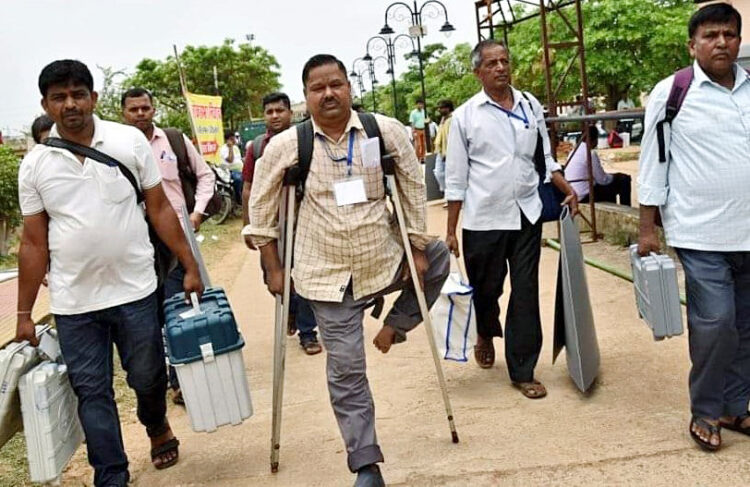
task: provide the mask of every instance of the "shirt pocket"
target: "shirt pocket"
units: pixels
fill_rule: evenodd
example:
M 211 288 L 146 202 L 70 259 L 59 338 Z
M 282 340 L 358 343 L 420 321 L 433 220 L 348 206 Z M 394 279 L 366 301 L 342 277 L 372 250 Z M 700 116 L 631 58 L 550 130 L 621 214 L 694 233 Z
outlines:
M 538 138 L 538 133 L 536 127 L 531 127 L 527 128 L 523 127 L 516 127 L 515 131 L 516 139 L 516 152 L 519 157 L 526 160 L 531 160 L 533 166 L 533 159 L 537 144 Z
M 125 200 L 130 196 L 135 194 L 134 188 L 127 178 L 122 173 L 119 167 L 111 167 L 103 165 L 99 165 L 95 168 L 97 183 L 101 198 L 106 202 L 117 204 Z
M 161 158 L 159 164 L 161 174 L 163 179 L 169 181 L 175 181 L 179 179 L 179 170 L 178 170 L 176 158 L 171 158 L 170 156 L 166 156 Z

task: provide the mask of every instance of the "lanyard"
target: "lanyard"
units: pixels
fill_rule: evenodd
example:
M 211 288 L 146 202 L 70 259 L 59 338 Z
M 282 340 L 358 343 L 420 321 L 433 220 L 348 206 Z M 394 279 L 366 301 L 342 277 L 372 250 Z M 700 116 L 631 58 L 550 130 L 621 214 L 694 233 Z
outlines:
M 334 162 L 342 162 L 345 158 L 347 162 L 347 173 L 349 178 L 352 174 L 353 152 L 353 147 L 355 136 L 355 129 L 353 128 L 349 132 L 348 151 L 346 157 L 336 157 L 331 153 L 329 144 L 326 139 L 322 136 L 318 134 L 319 137 L 321 137 L 325 150 L 329 158 Z
M 522 112 L 523 117 L 520 116 L 513 112 L 491 102 L 490 105 L 501 111 L 506 114 L 510 118 L 514 118 L 518 120 L 522 121 L 527 129 L 529 128 L 529 123 L 528 118 L 523 107 L 523 103 L 519 102 L 519 106 Z

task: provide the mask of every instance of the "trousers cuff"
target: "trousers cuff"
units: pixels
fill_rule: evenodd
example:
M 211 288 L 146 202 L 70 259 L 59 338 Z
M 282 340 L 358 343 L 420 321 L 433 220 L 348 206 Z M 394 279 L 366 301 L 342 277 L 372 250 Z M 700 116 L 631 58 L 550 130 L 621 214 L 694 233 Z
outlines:
M 380 463 L 385 462 L 380 447 L 377 445 L 370 445 L 350 453 L 348 454 L 348 466 L 351 472 L 355 473 L 361 468 L 371 464 Z

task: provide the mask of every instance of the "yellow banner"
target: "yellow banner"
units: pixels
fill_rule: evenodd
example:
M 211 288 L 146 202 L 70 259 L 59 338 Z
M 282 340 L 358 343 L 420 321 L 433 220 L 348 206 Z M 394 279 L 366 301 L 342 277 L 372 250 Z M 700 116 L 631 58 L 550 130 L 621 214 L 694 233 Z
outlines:
M 202 155 L 207 162 L 219 165 L 220 159 L 219 151 L 224 142 L 222 116 L 222 97 L 196 94 L 186 92 L 185 95 L 192 122 L 195 135 Z

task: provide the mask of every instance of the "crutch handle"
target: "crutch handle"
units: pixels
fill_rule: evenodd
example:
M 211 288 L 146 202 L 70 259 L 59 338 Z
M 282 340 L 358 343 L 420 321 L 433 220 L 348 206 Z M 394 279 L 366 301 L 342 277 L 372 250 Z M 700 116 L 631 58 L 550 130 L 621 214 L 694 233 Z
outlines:
M 302 170 L 298 165 L 294 165 L 289 168 L 285 171 L 283 182 L 283 186 L 295 186 L 299 183 L 301 175 Z
M 395 175 L 395 162 L 393 156 L 390 154 L 386 154 L 381 157 L 381 165 L 383 171 L 386 176 L 391 175 Z

